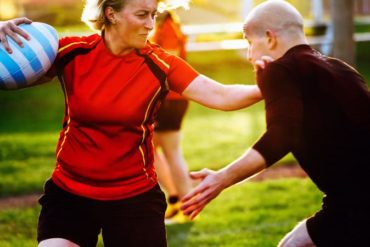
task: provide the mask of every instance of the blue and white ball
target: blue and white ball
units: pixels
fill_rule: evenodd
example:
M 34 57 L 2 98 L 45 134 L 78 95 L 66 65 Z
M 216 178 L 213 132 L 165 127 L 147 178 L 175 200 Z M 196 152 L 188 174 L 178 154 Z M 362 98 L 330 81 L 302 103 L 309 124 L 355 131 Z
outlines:
M 0 42 L 0 88 L 5 89 L 14 89 L 23 88 L 31 85 L 45 74 L 50 68 L 56 57 L 58 49 L 58 36 L 56 30 L 48 24 L 36 22 L 31 23 L 33 24 L 21 24 L 19 27 L 25 31 L 30 36 L 31 40 L 28 41 L 19 36 L 23 43 L 24 47 L 20 47 L 8 36 L 8 40 L 13 53 L 9 54 Z

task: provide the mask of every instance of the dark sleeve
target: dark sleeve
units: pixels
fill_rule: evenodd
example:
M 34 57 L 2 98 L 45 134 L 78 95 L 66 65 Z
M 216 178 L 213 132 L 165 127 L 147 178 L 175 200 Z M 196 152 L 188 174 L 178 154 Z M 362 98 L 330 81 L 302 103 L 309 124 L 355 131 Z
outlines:
M 257 81 L 265 100 L 266 108 L 266 114 L 267 130 L 259 140 L 254 144 L 253 148 L 259 152 L 264 157 L 267 164 L 269 166 L 273 164 L 290 152 L 291 152 L 295 145 L 297 145 L 300 139 L 302 125 L 303 109 L 301 95 L 299 88 L 299 82 L 293 72 L 282 66 L 276 63 L 271 63 L 265 70 L 258 74 Z

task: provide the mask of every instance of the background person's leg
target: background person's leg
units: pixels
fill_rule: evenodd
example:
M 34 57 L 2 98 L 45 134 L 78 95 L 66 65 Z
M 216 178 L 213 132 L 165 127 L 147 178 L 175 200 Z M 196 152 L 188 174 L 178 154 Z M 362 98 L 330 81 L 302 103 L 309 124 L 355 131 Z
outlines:
M 187 221 L 186 217 L 180 212 L 180 199 L 190 191 L 191 187 L 191 181 L 188 173 L 188 169 L 181 150 L 181 126 L 183 118 L 187 110 L 189 103 L 186 99 L 182 99 L 180 100 L 165 100 L 158 111 L 157 118 L 158 124 L 156 127 L 153 140 L 155 147 L 155 165 L 158 176 L 159 182 L 167 195 L 168 206 L 166 212 L 166 223 L 181 223 Z
M 178 192 L 170 170 L 169 164 L 161 151 L 156 147 L 156 143 L 155 146 L 154 159 L 154 163 L 159 182 L 162 189 L 166 192 L 167 196 L 167 200 L 168 206 L 165 215 L 165 219 L 170 219 L 180 212 L 179 199 Z
M 154 154 L 154 163 L 159 182 L 162 188 L 166 192 L 169 197 L 172 196 L 178 196 L 178 194 L 174 180 L 173 180 L 169 165 L 161 150 L 158 146 L 155 139 L 154 140 L 155 151 Z
M 182 153 L 181 144 L 181 131 L 166 131 L 164 132 L 159 132 L 155 133 L 155 137 L 156 141 L 161 148 L 169 166 L 169 170 L 171 171 L 172 179 L 175 183 L 176 188 L 178 195 L 180 199 L 188 193 L 191 189 L 191 182 L 188 171 L 188 168 Z

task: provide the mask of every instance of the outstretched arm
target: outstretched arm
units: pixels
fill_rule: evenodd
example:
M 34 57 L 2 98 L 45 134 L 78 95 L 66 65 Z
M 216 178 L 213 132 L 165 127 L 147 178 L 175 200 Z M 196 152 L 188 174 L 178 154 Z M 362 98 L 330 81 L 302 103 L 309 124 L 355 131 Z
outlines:
M 213 80 L 203 75 L 199 75 L 199 76 L 195 78 L 183 92 L 182 95 L 189 99 L 194 101 L 207 107 L 227 111 L 240 109 L 251 105 L 263 99 L 259 89 L 256 85 L 224 85 Z
M 226 188 L 255 174 L 279 160 L 292 150 L 295 146 L 299 144 L 302 131 L 303 121 L 303 106 L 301 94 L 298 86 L 290 75 L 292 73 L 279 65 L 272 65 L 267 68 L 260 84 L 264 90 L 265 99 L 268 103 L 266 110 L 267 112 L 267 130 L 263 136 L 242 156 L 228 166 L 216 172 L 204 170 L 199 173 L 192 175 L 203 180 L 193 191 L 183 198 L 184 203 L 182 207 L 184 213 L 189 215 L 193 218 L 213 199 Z M 279 145 L 274 144 L 279 143 Z
M 23 17 L 22 18 L 18 18 L 6 21 L 0 21 L 0 41 L 8 53 L 12 53 L 12 50 L 8 42 L 8 38 L 7 36 L 11 37 L 20 47 L 24 47 L 23 46 L 22 42 L 18 36 L 19 35 L 28 40 L 30 39 L 30 38 L 27 33 L 22 30 L 22 29 L 18 27 L 18 25 L 23 24 L 29 24 L 33 22 L 27 18 Z
M 240 85 L 236 84 L 232 85 L 225 85 L 203 75 L 198 75 L 182 93 L 183 96 L 207 107 L 225 111 L 236 110 L 250 106 L 262 100 L 262 95 L 257 85 Z M 272 62 L 272 58 L 267 56 L 262 56 L 256 63 L 256 70 L 263 70 L 268 63 Z
M 181 207 L 185 215 L 189 215 L 191 219 L 195 218 L 209 202 L 219 195 L 223 190 L 241 181 L 250 177 L 266 168 L 266 163 L 262 155 L 257 151 L 253 149 L 249 149 L 246 153 L 226 167 L 218 171 L 213 171 L 205 169 L 199 172 L 195 172 L 191 174 L 192 178 L 197 179 L 202 179 L 202 182 L 191 192 L 182 199 L 183 205 Z

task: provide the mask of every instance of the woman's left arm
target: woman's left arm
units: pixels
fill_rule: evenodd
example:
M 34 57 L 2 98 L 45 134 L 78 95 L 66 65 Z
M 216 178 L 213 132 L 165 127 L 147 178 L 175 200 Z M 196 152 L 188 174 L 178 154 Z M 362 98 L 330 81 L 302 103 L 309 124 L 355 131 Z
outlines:
M 224 85 L 207 77 L 203 75 L 199 75 L 194 79 L 182 93 L 183 96 L 198 103 L 210 108 L 227 111 L 236 110 L 247 107 L 253 104 L 262 100 L 262 96 L 258 86 L 254 85 L 240 85 L 236 84 L 232 85 Z

